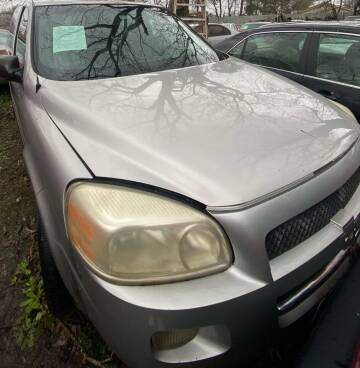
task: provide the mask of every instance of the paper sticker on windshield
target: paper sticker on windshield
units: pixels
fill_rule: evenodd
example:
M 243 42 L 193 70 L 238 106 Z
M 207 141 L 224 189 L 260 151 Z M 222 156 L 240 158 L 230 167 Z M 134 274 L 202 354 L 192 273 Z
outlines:
M 72 51 L 87 50 L 87 45 L 86 38 L 84 26 L 59 26 L 53 28 L 53 54 L 66 51 Z

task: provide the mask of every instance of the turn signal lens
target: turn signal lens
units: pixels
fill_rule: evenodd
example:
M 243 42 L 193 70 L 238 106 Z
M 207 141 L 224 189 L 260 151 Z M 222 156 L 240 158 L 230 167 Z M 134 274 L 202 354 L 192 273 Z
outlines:
M 93 269 L 100 275 L 114 282 L 125 284 L 149 284 L 183 280 L 202 276 L 222 271 L 229 267 L 232 260 L 231 251 L 227 239 L 219 225 L 208 215 L 181 202 L 152 193 L 131 188 L 95 183 L 76 183 L 69 188 L 66 198 L 66 225 L 69 238 L 74 246 Z
M 198 332 L 198 328 L 194 328 L 190 329 L 177 329 L 166 331 L 161 331 L 157 332 L 153 335 L 151 340 L 153 349 L 156 350 L 162 350 L 173 349 L 184 345 L 192 340 L 196 336 Z
M 349 108 L 340 103 L 336 101 L 330 100 L 332 102 L 338 107 L 345 113 L 350 117 L 353 118 L 356 123 L 357 123 L 357 120 L 355 116 Z

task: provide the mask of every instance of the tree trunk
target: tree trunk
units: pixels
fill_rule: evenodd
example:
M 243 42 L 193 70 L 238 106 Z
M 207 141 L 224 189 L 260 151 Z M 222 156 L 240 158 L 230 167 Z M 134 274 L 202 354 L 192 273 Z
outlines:
M 360 15 L 360 0 L 358 0 L 355 2 L 354 9 L 354 15 Z
M 219 12 L 218 11 L 216 2 L 214 2 L 213 6 L 214 4 L 214 6 L 216 18 L 219 20 Z
M 337 15 L 336 19 L 339 20 L 340 11 L 341 11 L 343 3 L 343 0 L 340 0 L 339 9 L 338 7 Z
M 243 15 L 244 0 L 240 0 L 240 9 L 239 14 L 240 16 Z

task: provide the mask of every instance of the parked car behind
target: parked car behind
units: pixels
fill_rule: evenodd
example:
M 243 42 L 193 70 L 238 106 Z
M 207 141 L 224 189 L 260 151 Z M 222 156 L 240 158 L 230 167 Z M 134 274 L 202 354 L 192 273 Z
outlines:
M 212 45 L 216 45 L 218 43 L 235 34 L 239 33 L 239 30 L 237 25 L 233 23 L 209 23 L 208 26 L 208 40 Z M 197 28 L 194 29 L 197 30 Z
M 221 23 L 221 25 L 222 25 L 229 29 L 232 33 L 233 34 L 235 34 L 239 32 L 241 28 L 241 26 L 237 24 L 233 23 Z
M 9 55 L 12 43 L 12 38 L 10 32 L 6 30 L 2 29 L 0 29 L 0 55 Z
M 217 49 L 243 60 L 266 67 L 266 68 L 293 80 L 323 95 L 328 98 L 341 103 L 351 109 L 360 122 L 360 24 L 347 25 L 346 22 L 320 22 L 318 23 L 276 24 L 236 35 L 216 45 Z
M 6 30 L 2 29 L 0 29 L 0 56 L 3 55 L 9 55 L 11 48 L 12 41 L 10 32 Z M 0 77 L 0 85 L 6 84 L 7 82 L 5 79 Z
M 110 346 L 130 368 L 201 367 L 227 366 L 229 360 L 246 360 L 258 350 L 278 328 L 291 325 L 328 294 L 349 267 L 360 222 L 360 128 L 353 116 L 322 96 L 265 70 L 217 52 L 179 19 L 162 8 L 144 4 L 83 0 L 30 0 L 15 11 L 11 31 L 15 38 L 11 56 L 0 57 L 0 75 L 10 81 L 12 98 L 24 145 L 24 160 L 33 188 L 40 216 L 39 248 L 48 308 L 58 315 L 66 314 L 73 301 L 90 319 Z
M 357 16 L 347 16 L 343 19 L 346 21 L 360 21 L 360 15 L 355 15 Z

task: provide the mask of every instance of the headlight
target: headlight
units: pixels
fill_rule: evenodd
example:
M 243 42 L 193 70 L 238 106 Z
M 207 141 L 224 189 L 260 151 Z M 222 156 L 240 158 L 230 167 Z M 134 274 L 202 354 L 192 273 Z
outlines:
M 70 241 L 91 267 L 101 276 L 111 281 L 123 284 L 150 284 L 184 280 L 222 271 L 230 266 L 232 259 L 232 253 L 226 237 L 218 224 L 207 215 L 198 210 L 177 201 L 156 194 L 135 189 L 104 184 L 83 182 L 72 185 L 67 192 L 65 212 L 67 233 Z

